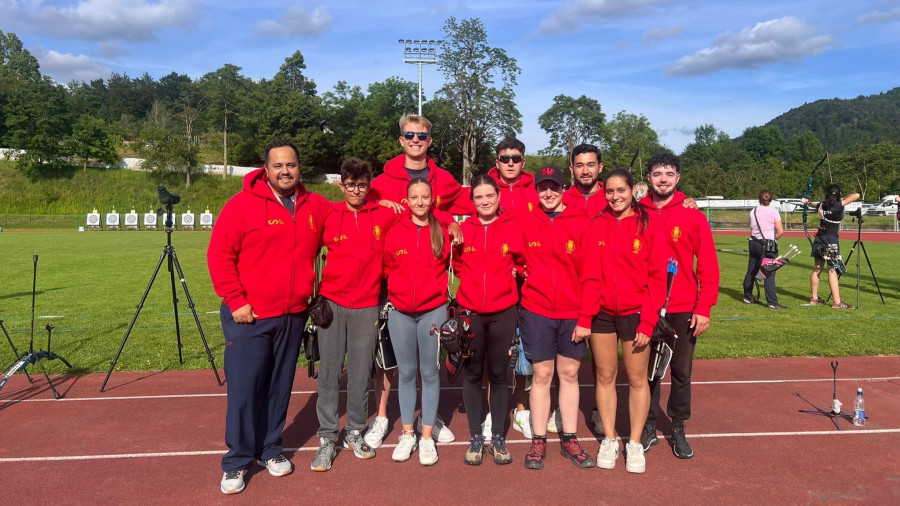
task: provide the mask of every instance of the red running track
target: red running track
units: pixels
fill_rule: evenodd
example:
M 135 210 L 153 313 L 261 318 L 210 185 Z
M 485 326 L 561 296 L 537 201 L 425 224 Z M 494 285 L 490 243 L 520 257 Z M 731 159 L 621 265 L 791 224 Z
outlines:
M 840 432 L 826 416 L 798 413 L 802 409 L 830 409 L 832 386 L 830 358 L 703 360 L 695 361 L 694 414 L 687 431 L 696 454 L 692 460 L 677 460 L 664 440 L 647 454 L 647 472 L 641 476 L 626 473 L 622 459 L 614 470 L 578 470 L 558 454 L 558 443 L 552 441 L 544 471 L 525 470 L 521 459 L 529 446 L 520 433 L 510 430 L 507 436 L 514 463 L 501 467 L 488 460 L 478 468 L 464 465 L 466 425 L 459 388 L 444 387 L 440 412 L 460 441 L 439 447 L 440 463 L 428 469 L 419 465 L 416 457 L 405 463 L 393 463 L 389 457 L 399 429 L 395 398 L 391 403 L 392 432 L 374 460 L 361 461 L 342 451 L 330 472 L 316 474 L 308 469 L 316 446 L 315 383 L 299 368 L 285 434 L 286 453 L 298 469 L 290 476 L 275 479 L 259 468 L 252 470 L 244 493 L 226 498 L 218 490 L 224 430 L 225 389 L 216 385 L 211 371 L 115 372 L 106 393 L 98 393 L 103 374 L 54 378 L 65 398 L 56 402 L 42 378 L 30 386 L 21 374 L 13 378 L 0 395 L 0 505 L 36 499 L 45 504 L 148 504 L 293 503 L 305 501 L 321 504 L 358 500 L 370 504 L 422 503 L 429 499 L 452 504 L 471 502 L 499 504 L 599 504 L 603 503 L 676 504 L 801 504 L 900 504 L 900 356 L 839 358 L 838 396 L 850 412 L 857 385 L 864 388 L 870 420 L 862 429 L 843 419 Z M 584 385 L 578 433 L 587 452 L 595 455 L 600 441 L 588 426 L 594 388 Z M 627 413 L 621 376 L 618 430 L 627 435 Z M 590 368 L 582 367 L 582 384 L 587 383 Z M 667 435 L 670 425 L 663 419 L 658 426 Z

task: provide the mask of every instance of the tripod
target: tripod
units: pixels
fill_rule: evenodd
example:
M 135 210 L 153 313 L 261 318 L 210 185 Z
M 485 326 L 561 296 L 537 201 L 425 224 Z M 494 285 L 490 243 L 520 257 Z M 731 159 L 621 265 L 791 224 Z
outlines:
M 47 350 L 34 351 L 34 331 L 36 288 L 36 275 L 38 260 L 38 255 L 33 255 L 34 268 L 31 313 L 31 326 L 29 351 L 20 355 L 1 321 L 0 325 L 10 345 L 17 356 L 17 360 L 5 370 L 4 376 L 0 381 L 0 390 L 17 371 L 23 370 L 30 384 L 34 381 L 28 374 L 26 367 L 38 363 L 56 399 L 60 399 L 62 397 L 56 389 L 44 365 L 42 360 L 61 360 L 70 370 L 73 366 L 65 359 L 52 351 L 51 340 L 53 325 L 48 323 L 45 327 L 48 333 L 47 344 Z
M 847 259 L 848 263 L 856 250 L 860 249 L 865 258 L 883 305 L 887 305 L 885 301 L 866 250 L 864 243 L 861 238 L 861 228 L 864 220 L 861 213 L 853 219 L 857 220 L 858 227 L 857 234 L 857 238 L 853 245 Z M 857 253 L 856 270 L 856 280 L 857 308 L 860 306 L 860 255 Z
M 852 414 L 843 412 L 841 411 L 842 403 L 837 399 L 836 390 L 836 374 L 838 366 L 838 361 L 832 361 L 831 366 L 833 370 L 834 379 L 833 388 L 833 394 L 832 407 L 831 411 L 819 410 L 798 410 L 802 413 L 819 414 L 825 415 L 831 418 L 838 430 L 841 430 L 840 421 L 841 416 L 848 417 L 854 416 Z
M 173 220 L 173 203 L 166 203 L 165 229 L 167 236 L 167 243 L 163 250 L 152 276 L 137 306 L 137 310 L 130 324 L 101 387 L 100 392 L 104 392 L 108 381 L 131 333 L 164 260 L 166 260 L 170 276 L 172 297 L 174 313 L 179 362 L 183 365 L 182 344 L 178 314 L 178 300 L 176 291 L 175 276 L 176 270 L 202 341 L 209 362 L 219 385 L 223 384 L 215 365 L 214 360 L 203 331 L 179 261 L 171 240 L 174 225 Z

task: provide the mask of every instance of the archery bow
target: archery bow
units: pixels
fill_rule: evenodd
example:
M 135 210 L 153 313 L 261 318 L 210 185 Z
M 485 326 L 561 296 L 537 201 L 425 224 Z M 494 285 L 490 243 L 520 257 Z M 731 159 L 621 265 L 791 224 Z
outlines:
M 807 199 L 807 203 L 802 204 L 804 205 L 802 216 L 802 222 L 805 235 L 808 240 L 811 247 L 813 246 L 813 240 L 809 232 L 807 220 L 810 207 L 808 204 L 811 197 L 814 180 L 814 175 L 818 168 L 828 159 L 828 152 L 826 151 L 823 158 L 811 171 L 807 181 L 805 189 L 801 192 L 800 199 Z

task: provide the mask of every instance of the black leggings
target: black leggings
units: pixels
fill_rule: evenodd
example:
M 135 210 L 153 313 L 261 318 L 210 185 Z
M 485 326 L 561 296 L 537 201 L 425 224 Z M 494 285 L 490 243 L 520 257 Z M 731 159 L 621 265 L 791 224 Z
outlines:
M 487 355 L 488 378 L 491 386 L 490 393 L 490 410 L 492 421 L 491 434 L 503 436 L 507 417 L 508 396 L 507 373 L 509 358 L 509 349 L 515 334 L 517 322 L 517 314 L 515 306 L 496 313 L 471 315 L 471 325 L 475 336 L 471 346 L 472 354 L 467 363 L 463 388 L 463 398 L 471 435 L 481 434 L 482 412 L 482 385 L 484 373 L 485 355 Z

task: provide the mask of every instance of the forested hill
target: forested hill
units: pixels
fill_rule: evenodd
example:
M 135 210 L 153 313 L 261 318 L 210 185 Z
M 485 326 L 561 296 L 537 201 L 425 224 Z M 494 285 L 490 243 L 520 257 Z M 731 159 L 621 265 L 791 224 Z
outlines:
M 876 95 L 862 96 L 852 99 L 823 99 L 792 109 L 770 121 L 766 126 L 772 125 L 779 128 L 788 142 L 795 136 L 810 129 L 830 153 L 849 152 L 856 144 L 874 144 L 886 141 L 894 143 L 900 141 L 900 87 Z

